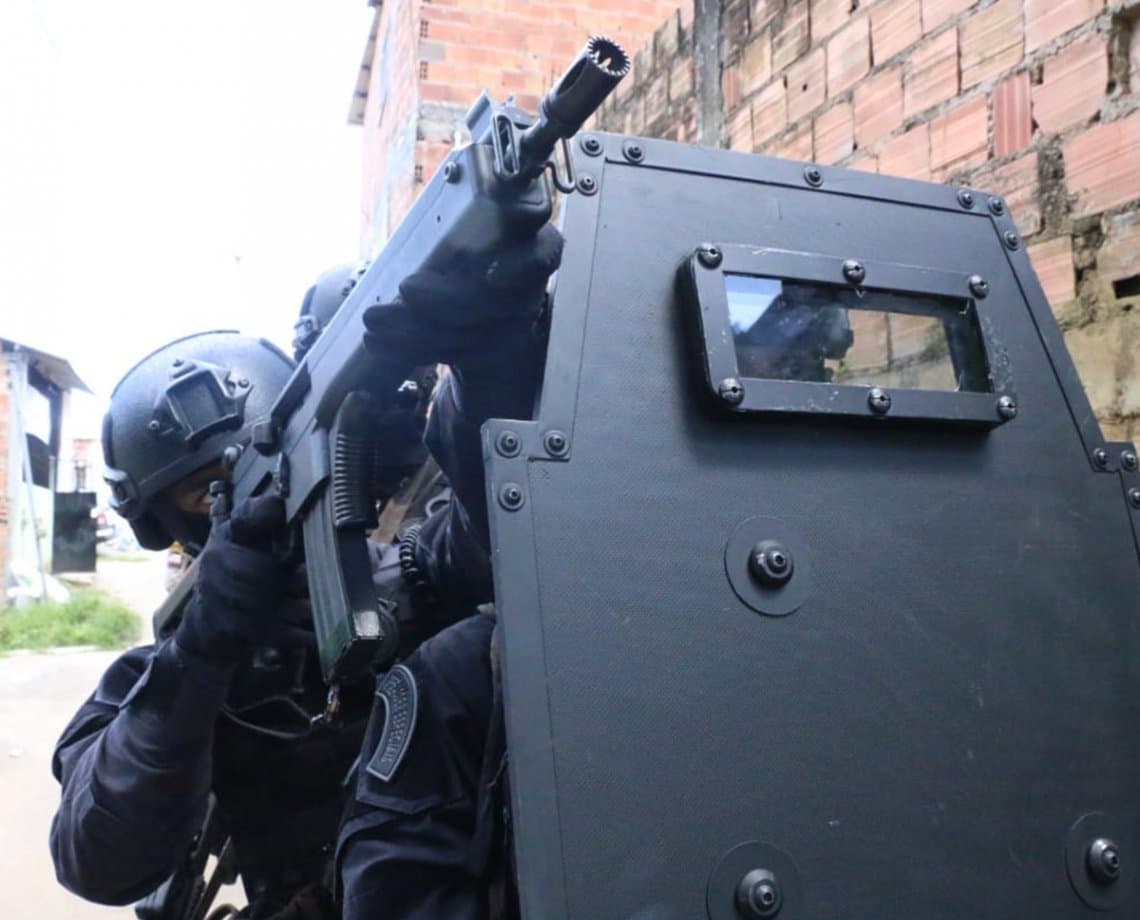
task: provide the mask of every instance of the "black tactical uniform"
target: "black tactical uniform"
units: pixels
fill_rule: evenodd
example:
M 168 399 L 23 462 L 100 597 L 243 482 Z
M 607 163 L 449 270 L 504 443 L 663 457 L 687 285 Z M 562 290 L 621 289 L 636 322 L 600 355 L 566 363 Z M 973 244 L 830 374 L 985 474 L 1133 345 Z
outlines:
M 53 756 L 53 771 L 62 786 L 61 802 L 51 830 L 51 848 L 60 882 L 80 896 L 105 904 L 127 904 L 154 892 L 185 859 L 213 792 L 223 833 L 231 838 L 252 918 L 323 918 L 337 916 L 326 884 L 331 851 L 344 800 L 344 782 L 359 749 L 372 688 L 344 688 L 341 725 L 311 727 L 311 718 L 324 709 L 325 696 L 303 602 L 283 598 L 286 575 L 274 560 L 250 548 L 251 521 L 241 517 L 247 539 L 238 539 L 239 512 L 211 535 L 200 555 L 196 592 L 179 624 L 170 624 L 158 645 L 132 649 L 116 660 L 65 730 Z M 162 548 L 174 537 L 198 550 L 210 525 L 205 516 L 180 509 L 171 499 L 170 487 L 217 461 L 224 446 L 244 439 L 250 422 L 264 414 L 293 369 L 290 360 L 266 343 L 229 333 L 207 333 L 170 344 L 139 363 L 117 387 L 104 428 L 104 447 L 113 499 L 145 547 Z
M 491 607 L 476 608 L 493 598 L 480 426 L 488 417 L 529 418 L 533 410 L 542 352 L 541 313 L 534 323 L 547 278 L 561 259 L 561 236 L 548 225 L 533 239 L 509 249 L 483 278 L 466 273 L 444 276 L 424 271 L 401 284 L 402 305 L 371 308 L 364 318 L 380 349 L 394 326 L 406 332 L 400 306 L 435 319 L 437 358 L 451 364 L 453 372 L 437 394 L 428 428 L 428 446 L 451 483 L 454 496 L 445 514 L 424 524 L 415 555 L 418 572 L 449 609 L 469 615 L 431 638 L 380 679 L 355 783 L 355 794 L 337 845 L 344 918 L 486 918 L 508 916 L 513 909 L 501 816 L 505 755 L 492 649 L 495 624 Z

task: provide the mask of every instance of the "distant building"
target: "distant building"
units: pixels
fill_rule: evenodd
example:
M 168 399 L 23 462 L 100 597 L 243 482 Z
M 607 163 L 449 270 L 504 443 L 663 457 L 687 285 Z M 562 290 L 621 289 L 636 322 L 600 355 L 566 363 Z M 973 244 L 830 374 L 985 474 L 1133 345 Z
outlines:
M 25 569 L 51 570 L 57 492 L 78 493 L 93 486 L 85 470 L 87 459 L 75 450 L 85 439 L 75 439 L 70 429 L 70 397 L 73 390 L 90 391 L 67 360 L 0 337 L 0 584 L 7 586 L 13 563 Z
M 562 74 L 592 34 L 602 34 L 620 43 L 630 56 L 647 44 L 664 21 L 678 10 L 678 0 L 642 0 L 637 4 L 616 4 L 609 0 L 582 0 L 572 5 L 556 5 L 540 0 L 519 0 L 508 5 L 486 0 L 454 0 L 446 4 L 413 3 L 408 0 L 368 0 L 375 9 L 348 121 L 363 126 L 364 166 L 362 204 L 364 223 L 362 246 L 365 256 L 375 256 L 452 146 L 466 141 L 464 115 L 483 89 L 499 102 L 511 94 L 526 111 L 537 112 L 538 101 Z

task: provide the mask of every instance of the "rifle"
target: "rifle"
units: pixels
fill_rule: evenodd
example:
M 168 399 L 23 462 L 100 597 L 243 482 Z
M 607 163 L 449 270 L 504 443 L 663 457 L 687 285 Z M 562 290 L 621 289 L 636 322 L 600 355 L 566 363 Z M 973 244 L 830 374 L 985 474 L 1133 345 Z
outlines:
M 364 348 L 362 314 L 369 305 L 396 301 L 400 281 L 418 269 L 447 266 L 457 259 L 488 259 L 504 242 L 532 235 L 552 217 L 552 194 L 546 172 L 561 193 L 574 191 L 575 181 L 567 143 L 629 70 L 629 58 L 613 41 L 594 36 L 542 103 L 534 120 L 511 102 L 496 104 L 484 91 L 466 115 L 473 143 L 451 153 L 293 374 L 266 418 L 255 423 L 249 447 L 227 448 L 225 462 L 233 471 L 232 490 L 218 487 L 219 516 L 234 502 L 275 489 L 284 499 L 294 553 L 299 532 L 305 560 L 319 656 L 325 681 L 333 687 L 364 672 L 371 664 L 387 665 L 398 650 L 397 624 L 390 605 L 379 601 L 373 588 L 365 535 L 376 525 L 376 503 L 369 483 L 381 445 L 372 443 L 376 417 L 395 399 L 397 389 L 414 367 L 413 359 L 395 347 L 381 359 Z M 554 153 L 560 143 L 565 167 L 560 176 Z

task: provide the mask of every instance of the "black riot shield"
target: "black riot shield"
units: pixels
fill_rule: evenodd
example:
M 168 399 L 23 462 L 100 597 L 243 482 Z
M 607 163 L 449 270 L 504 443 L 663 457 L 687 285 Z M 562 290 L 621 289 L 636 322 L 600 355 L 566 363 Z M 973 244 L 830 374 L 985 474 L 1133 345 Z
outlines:
M 1005 204 L 986 193 L 656 141 L 597 135 L 575 146 L 579 193 L 564 202 L 565 257 L 557 282 L 544 386 L 534 422 L 493 421 L 484 428 L 509 750 L 514 853 L 524 915 L 529 918 L 782 918 L 1019 918 L 1140 917 L 1140 561 L 1140 484 L 1132 445 L 1105 443 Z

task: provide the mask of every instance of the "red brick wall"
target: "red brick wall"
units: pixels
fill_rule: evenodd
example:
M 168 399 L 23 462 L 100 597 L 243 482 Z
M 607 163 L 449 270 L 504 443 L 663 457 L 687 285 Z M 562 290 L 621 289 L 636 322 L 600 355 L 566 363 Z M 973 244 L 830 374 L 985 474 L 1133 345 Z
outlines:
M 499 101 L 514 93 L 519 104 L 533 112 L 539 99 L 575 57 L 591 34 L 607 34 L 632 53 L 649 39 L 662 20 L 677 8 L 678 0 L 583 0 L 555 3 L 532 0 L 385 0 L 381 11 L 364 120 L 364 175 L 363 212 L 367 251 L 374 251 L 392 230 L 459 136 L 467 109 L 484 89 Z
M 719 11 L 719 114 L 693 88 L 692 73 L 704 54 L 693 54 L 696 17 L 708 14 L 706 0 L 686 0 L 686 7 L 665 22 L 635 57 L 635 71 L 604 109 L 598 126 L 611 131 L 688 140 L 700 137 L 699 126 L 718 114 L 722 127 L 712 139 L 730 148 L 935 181 L 967 184 L 993 191 L 1007 198 L 1107 437 L 1140 440 L 1140 0 L 721 0 Z

